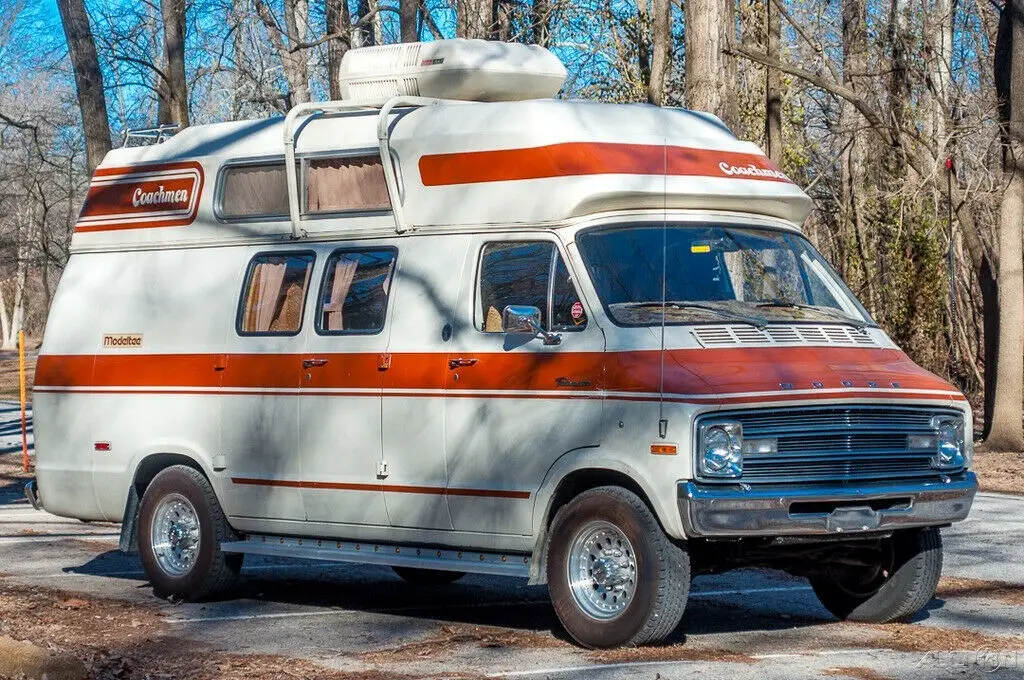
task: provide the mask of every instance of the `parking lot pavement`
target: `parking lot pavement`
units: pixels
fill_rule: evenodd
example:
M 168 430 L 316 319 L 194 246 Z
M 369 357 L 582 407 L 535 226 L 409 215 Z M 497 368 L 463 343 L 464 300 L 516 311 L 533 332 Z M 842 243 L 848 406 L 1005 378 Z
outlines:
M 688 678 L 692 677 L 773 678 L 851 677 L 855 678 L 1022 677 L 1024 665 L 1024 498 L 979 494 L 971 520 L 946 530 L 946 574 L 938 596 L 913 625 L 878 626 L 837 623 L 826 613 L 804 581 L 773 572 L 749 570 L 696 579 L 685 620 L 667 647 L 600 652 L 584 651 L 565 641 L 543 587 L 528 587 L 523 580 L 469 576 L 450 586 L 431 588 L 409 586 L 384 568 L 353 565 L 325 565 L 294 560 L 247 559 L 238 591 L 220 602 L 173 604 L 153 598 L 136 559 L 116 552 L 117 526 L 64 520 L 32 509 L 9 486 L 0 491 L 0 585 L 37 586 L 129 602 L 140 608 L 155 609 L 163 622 L 160 634 L 195 641 L 214 651 L 302 658 L 331 669 L 376 670 L 415 677 L 602 678 Z

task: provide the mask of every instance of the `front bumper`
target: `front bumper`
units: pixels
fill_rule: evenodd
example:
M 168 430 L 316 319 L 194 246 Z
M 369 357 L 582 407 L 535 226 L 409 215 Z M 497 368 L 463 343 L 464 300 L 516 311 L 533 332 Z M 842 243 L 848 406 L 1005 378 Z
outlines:
M 947 524 L 966 519 L 977 490 L 975 473 L 966 472 L 943 481 L 876 483 L 840 487 L 780 488 L 754 488 L 723 487 L 684 481 L 678 483 L 678 505 L 687 537 L 737 537 L 852 534 Z

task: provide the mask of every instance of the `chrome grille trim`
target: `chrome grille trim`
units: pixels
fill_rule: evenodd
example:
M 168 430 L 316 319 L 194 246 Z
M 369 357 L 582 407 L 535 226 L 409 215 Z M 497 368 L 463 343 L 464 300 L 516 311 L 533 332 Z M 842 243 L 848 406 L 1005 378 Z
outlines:
M 707 421 L 729 421 L 742 423 L 744 439 L 777 438 L 777 454 L 745 454 L 742 478 L 729 480 L 701 479 L 707 483 L 796 484 L 815 482 L 840 483 L 905 479 L 938 479 L 941 473 L 930 466 L 933 453 L 907 450 L 906 441 L 908 434 L 932 434 L 931 418 L 940 414 L 963 415 L 959 410 L 947 408 L 860 405 L 797 407 L 708 413 L 697 418 L 696 427 Z M 942 474 L 956 474 L 962 470 L 949 470 Z
M 787 346 L 813 346 L 876 347 L 880 346 L 873 336 L 864 329 L 842 324 L 822 325 L 770 325 L 762 329 L 742 324 L 697 325 L 690 329 L 693 336 L 704 347 L 726 347 L 733 346 L 756 347 Z

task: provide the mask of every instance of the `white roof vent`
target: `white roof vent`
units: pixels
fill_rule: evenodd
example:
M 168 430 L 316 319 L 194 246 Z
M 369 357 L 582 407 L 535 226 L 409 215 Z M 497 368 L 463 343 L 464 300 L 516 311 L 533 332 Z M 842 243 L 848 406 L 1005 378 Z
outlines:
M 415 96 L 472 101 L 510 101 L 553 97 L 561 88 L 566 78 L 566 69 L 557 57 L 545 48 L 533 45 L 464 39 L 454 39 L 430 42 L 397 44 L 354 49 L 345 53 L 340 68 L 340 82 L 343 98 L 381 105 L 394 96 Z

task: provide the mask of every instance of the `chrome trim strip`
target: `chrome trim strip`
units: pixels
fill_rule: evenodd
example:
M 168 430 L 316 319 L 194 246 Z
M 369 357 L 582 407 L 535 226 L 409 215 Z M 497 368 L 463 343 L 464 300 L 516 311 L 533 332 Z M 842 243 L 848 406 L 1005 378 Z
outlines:
M 914 483 L 875 483 L 833 487 L 821 486 L 798 488 L 752 488 L 711 486 L 688 481 L 679 481 L 677 503 L 686 535 L 690 537 L 813 535 L 855 534 L 859 533 L 948 524 L 966 519 L 977 490 L 975 473 L 967 472 L 944 481 L 926 481 Z M 794 503 L 841 503 L 845 505 L 830 513 L 791 513 L 790 506 Z M 868 501 L 905 500 L 909 503 L 874 511 Z M 849 504 L 863 500 L 864 505 Z

